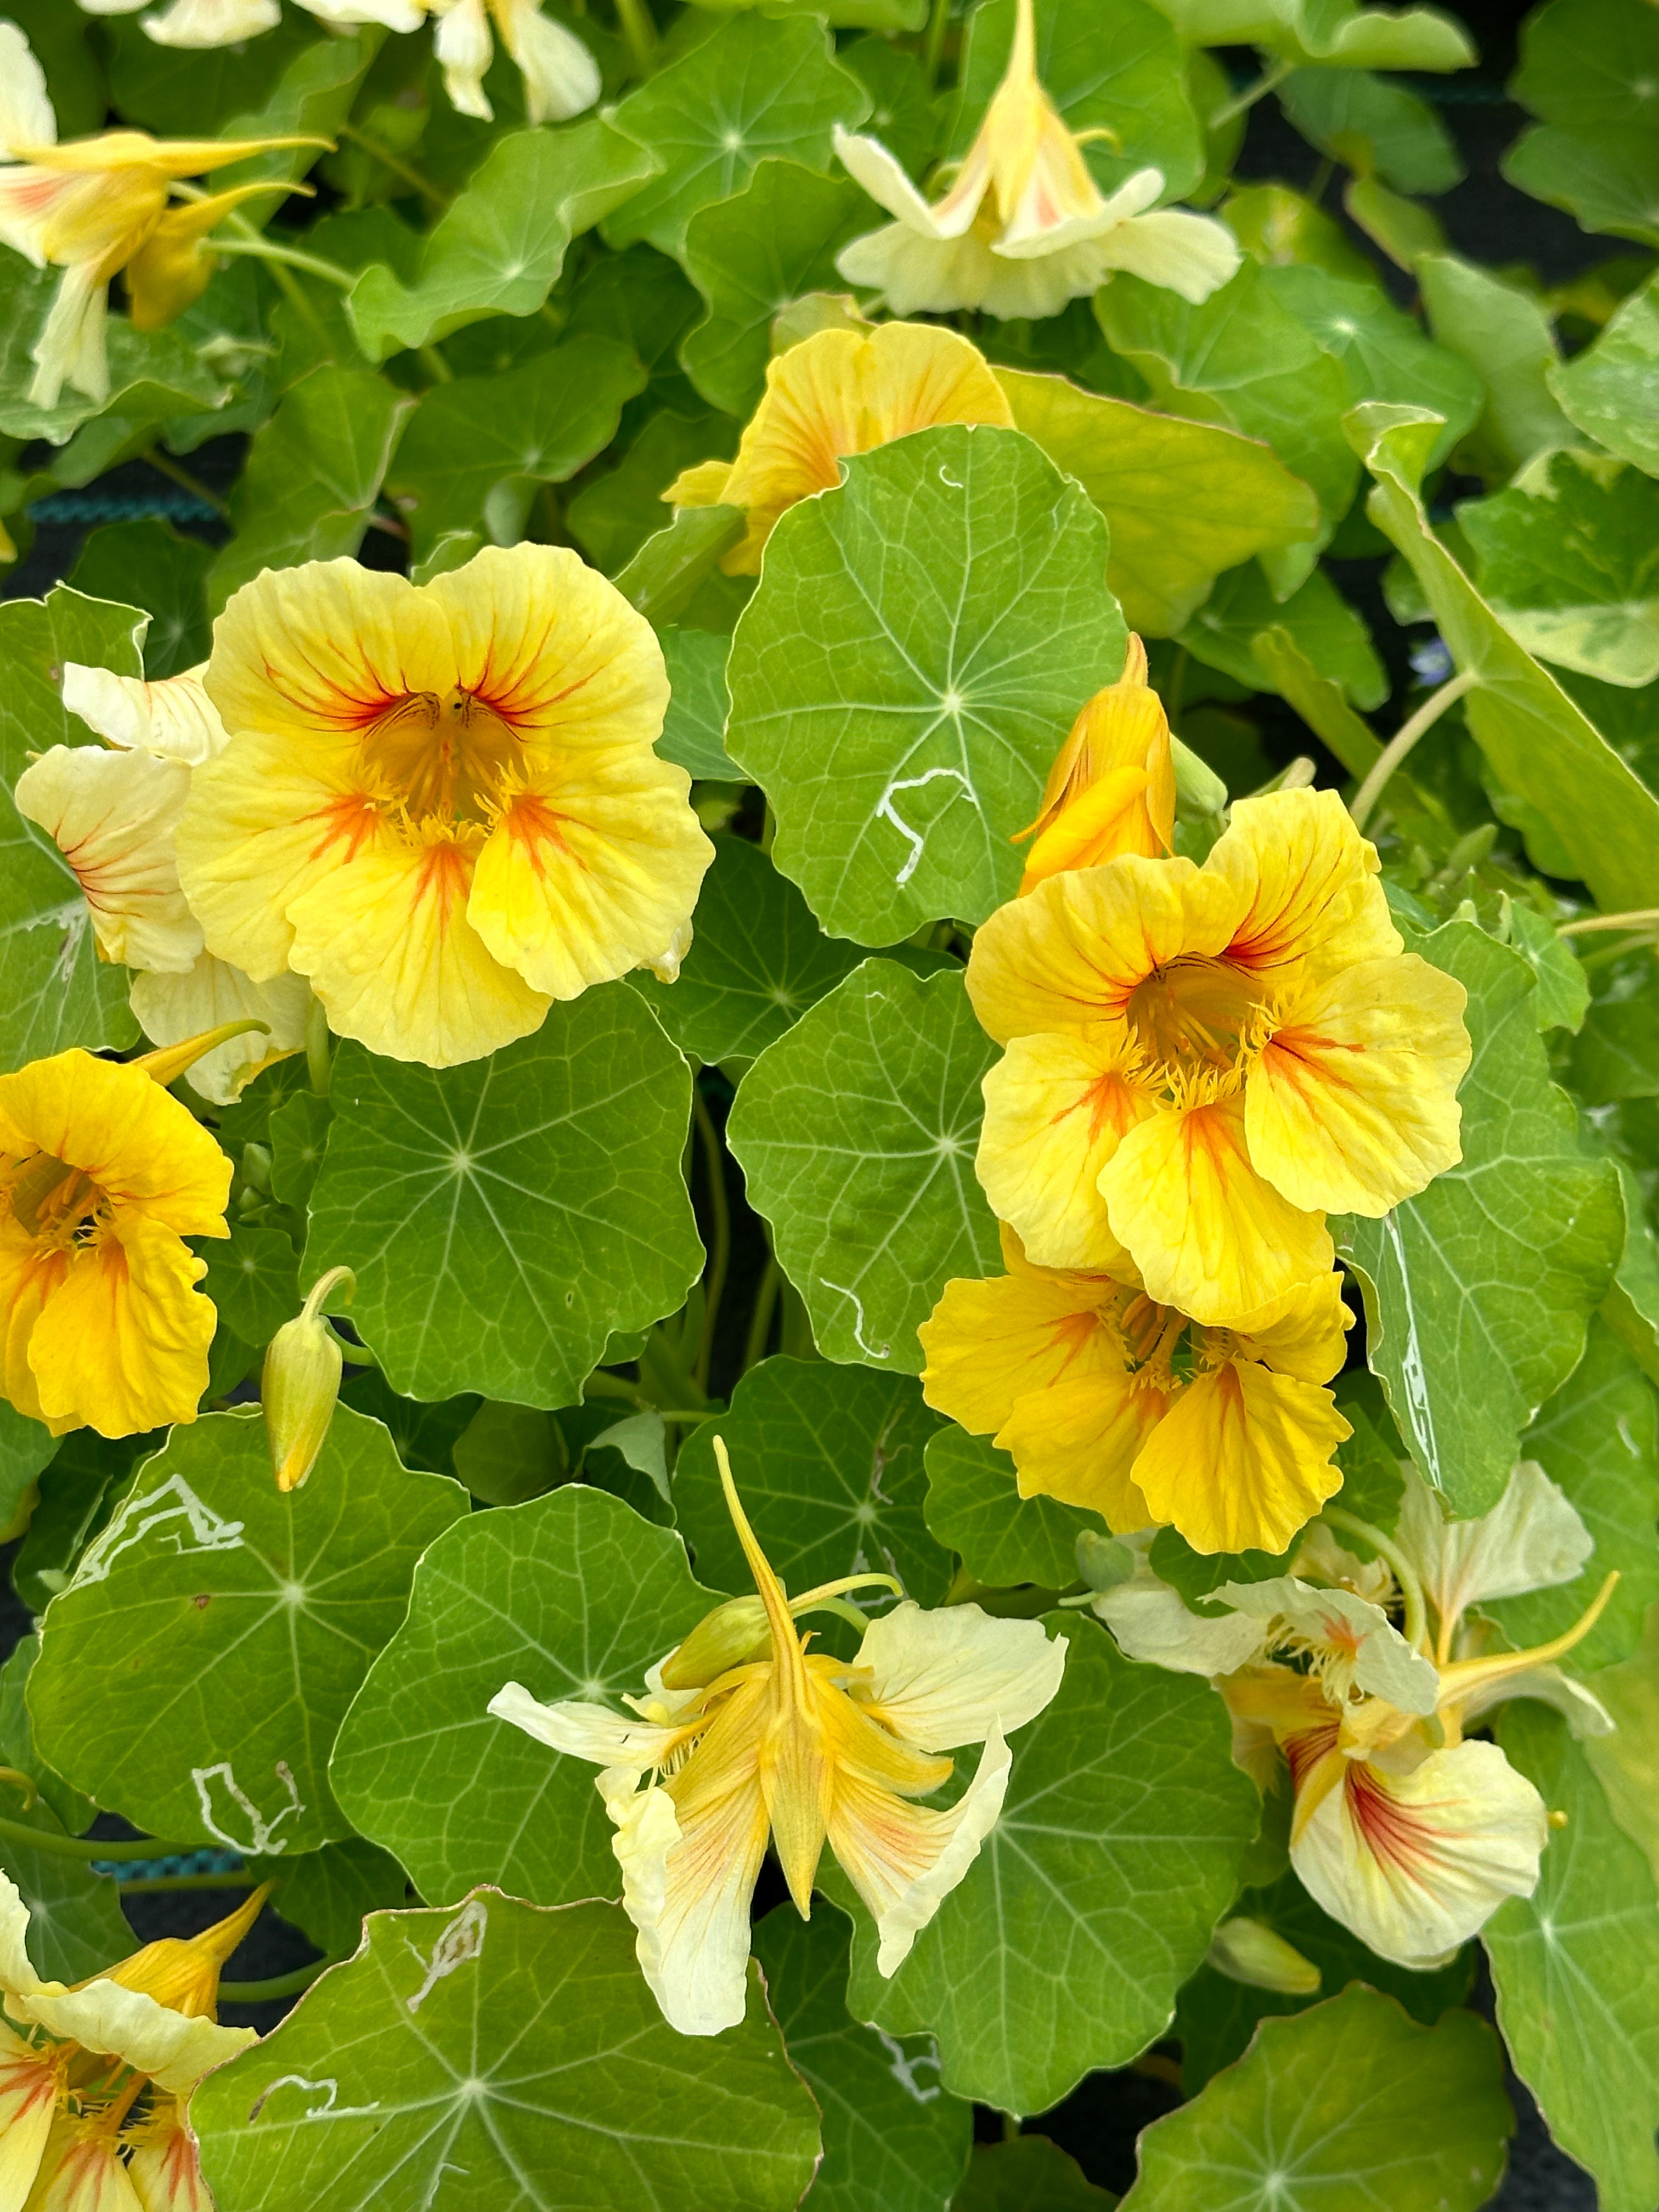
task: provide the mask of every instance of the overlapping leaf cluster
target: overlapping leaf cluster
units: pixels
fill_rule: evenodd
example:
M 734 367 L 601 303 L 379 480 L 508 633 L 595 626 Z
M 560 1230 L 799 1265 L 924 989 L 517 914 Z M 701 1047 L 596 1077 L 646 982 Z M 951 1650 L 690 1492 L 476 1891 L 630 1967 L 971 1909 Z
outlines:
M 1228 1714 L 1204 1681 L 1128 1660 L 1072 1595 L 1092 1516 L 1020 1498 L 1011 1461 L 923 1401 L 918 1334 L 947 1282 L 1000 1267 L 997 1225 L 973 1170 L 994 1048 L 963 983 L 972 930 L 1017 892 L 1013 842 L 1083 702 L 1139 632 L 1185 768 L 1177 850 L 1201 859 L 1228 798 L 1315 779 L 1356 798 L 1411 945 L 1468 993 L 1461 1163 L 1382 1218 L 1334 1223 L 1364 1334 L 1338 1388 L 1346 1504 L 1391 1528 L 1401 1461 L 1414 1460 L 1450 1515 L 1486 1511 L 1518 1459 L 1539 1462 L 1595 1540 L 1578 1582 L 1494 1602 L 1493 1646 L 1547 1640 L 1620 1580 L 1570 1665 L 1620 1722 L 1588 1748 L 1536 1704 L 1510 1706 L 1498 1733 L 1562 1817 L 1535 1893 L 1501 1910 L 1484 1936 L 1498 2024 L 1556 2140 L 1591 2172 L 1607 2212 L 1659 2202 L 1659 14 L 1642 0 L 1544 0 L 1522 29 L 1513 95 L 1531 118 L 1504 158 L 1520 191 L 1569 212 L 1592 244 L 1572 282 L 1460 253 L 1434 202 L 1462 173 L 1448 113 L 1424 95 L 1475 61 L 1451 16 L 1346 0 L 1039 0 L 1039 68 L 1103 191 L 1151 166 L 1164 197 L 1218 213 L 1243 250 L 1238 273 L 1202 302 L 1121 273 L 1042 321 L 954 320 L 996 368 L 1014 427 L 918 431 L 842 463 L 841 482 L 787 514 L 757 578 L 726 573 L 740 520 L 726 506 L 674 510 L 665 490 L 689 467 L 731 459 L 770 362 L 807 331 L 874 310 L 836 258 L 885 219 L 835 158 L 837 128 L 880 137 L 918 181 L 970 144 L 1009 50 L 1014 3 L 578 7 L 568 20 L 604 77 L 601 104 L 554 125 L 503 47 L 486 79 L 490 119 L 450 103 L 429 36 L 289 7 L 274 27 L 220 46 L 161 44 L 136 15 L 14 0 L 66 137 L 115 123 L 164 137 L 306 137 L 214 180 L 305 177 L 311 201 L 252 203 L 193 306 L 161 331 L 111 325 L 106 400 L 27 396 L 54 273 L 0 248 L 0 514 L 17 561 L 90 488 L 165 487 L 183 532 L 155 513 L 96 526 L 45 598 L 0 605 L 0 1066 L 70 1047 L 123 1054 L 139 1042 L 126 975 L 99 956 L 78 884 L 54 844 L 9 804 L 32 756 L 94 734 L 64 706 L 67 663 L 156 678 L 202 660 L 231 595 L 264 568 L 349 554 L 419 581 L 491 545 L 572 544 L 655 627 L 674 693 L 659 749 L 691 777 L 715 855 L 678 981 L 640 973 L 556 1006 L 537 1032 L 485 1059 L 433 1070 L 314 1036 L 233 1104 L 181 1091 L 236 1168 L 231 1236 L 203 1251 L 218 1316 L 201 1417 L 138 1437 L 56 1437 L 0 1404 L 0 1516 L 35 1628 L 0 1673 L 0 1764 L 33 1785 L 0 1818 L 41 1971 L 73 1978 L 129 1948 L 109 1879 L 62 1846 L 112 1811 L 157 1840 L 276 1875 L 276 1907 L 333 1963 L 297 2012 L 197 2093 L 191 2108 L 220 2212 L 344 2212 L 369 2202 L 786 2209 L 1105 2203 L 1040 2136 L 973 2148 L 975 2102 L 1017 2118 L 1111 2069 L 1178 2075 L 1187 2102 L 1146 2133 L 1134 2207 L 1477 2208 L 1497 2185 L 1512 2120 L 1472 1949 L 1415 1974 L 1328 1919 L 1287 1869 L 1283 1809 L 1233 1764 Z M 923 1602 L 1043 1616 L 1068 1645 L 1055 1702 L 1019 1735 L 1000 1821 L 890 1980 L 844 1887 L 802 1925 L 786 1905 L 757 1923 L 748 2017 L 708 2042 L 659 2019 L 635 1960 L 591 1770 L 555 1757 L 485 1709 L 505 1680 L 572 1698 L 624 1694 L 725 1595 L 747 1589 L 711 1438 L 737 1465 L 760 1543 L 792 1589 L 874 1571 Z M 361 1346 L 321 1459 L 303 1490 L 272 1486 L 254 1403 L 262 1353 L 318 1276 L 353 1270 Z M 1273 100 L 1322 161 L 1312 195 L 1231 175 L 1257 100 Z M 1248 1915 L 1312 1962 L 1318 1986 L 1290 1995 L 1230 1978 L 1212 1936 Z M 1154 1563 L 1194 1606 L 1249 1559 L 1201 1562 L 1172 1535 Z

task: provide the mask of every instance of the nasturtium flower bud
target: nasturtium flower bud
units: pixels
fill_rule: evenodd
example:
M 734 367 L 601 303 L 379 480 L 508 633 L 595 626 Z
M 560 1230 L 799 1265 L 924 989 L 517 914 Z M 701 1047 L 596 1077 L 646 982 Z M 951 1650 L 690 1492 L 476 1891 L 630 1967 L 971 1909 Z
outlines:
M 659 1679 L 665 1690 L 678 1692 L 706 1687 L 730 1668 L 750 1662 L 770 1658 L 772 1645 L 764 1602 L 758 1595 L 729 1600 L 713 1610 L 660 1665 Z
M 299 1315 L 278 1329 L 268 1349 L 262 1373 L 261 1396 L 277 1488 L 287 1492 L 301 1486 L 311 1473 L 328 1434 L 337 1401 L 343 1364 L 341 1346 L 323 1316 L 323 1305 L 343 1282 L 347 1300 L 355 1291 L 355 1279 L 349 1269 L 337 1267 L 321 1277 L 311 1290 Z
M 1225 1920 L 1215 1930 L 1206 1963 L 1230 1979 L 1255 1987 L 1294 1996 L 1316 1996 L 1322 1984 L 1319 1969 L 1269 1927 L 1256 1919 L 1240 1916 Z

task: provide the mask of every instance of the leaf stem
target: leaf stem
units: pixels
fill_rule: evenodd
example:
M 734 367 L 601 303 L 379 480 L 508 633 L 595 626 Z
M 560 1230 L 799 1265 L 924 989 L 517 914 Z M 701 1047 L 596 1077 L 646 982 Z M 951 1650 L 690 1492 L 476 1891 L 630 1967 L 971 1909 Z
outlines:
M 1291 64 L 1279 61 L 1266 70 L 1256 81 L 1231 100 L 1212 112 L 1206 119 L 1208 129 L 1213 130 L 1243 114 L 1281 83 L 1291 72 Z
M 313 1093 L 325 1099 L 329 1095 L 331 1081 L 331 1055 L 330 1050 L 330 1034 L 326 1012 L 320 1000 L 313 995 L 307 1010 L 305 1043 L 308 1075 Z
M 694 1078 L 692 1091 L 693 1112 L 705 1162 L 714 1224 L 714 1244 L 705 1288 L 705 1304 L 699 1346 L 693 1368 L 693 1377 L 699 1389 L 707 1392 L 716 1322 L 728 1270 L 731 1248 L 730 1210 L 726 1189 L 721 1145 L 699 1085 Z
M 1398 1582 L 1405 1601 L 1404 1635 L 1414 1650 L 1422 1650 L 1426 1645 L 1426 1607 L 1421 1581 L 1398 1545 L 1373 1525 L 1341 1508 L 1327 1504 L 1321 1517 L 1334 1527 L 1362 1538 L 1389 1565 Z
M 617 0 L 617 10 L 634 72 L 641 77 L 649 75 L 660 39 L 647 0 Z
M 225 500 L 204 483 L 191 472 L 155 447 L 150 447 L 143 457 L 155 470 L 217 513 L 222 518 L 229 520 L 229 508 Z
M 933 0 L 927 27 L 922 59 L 929 90 L 936 88 L 950 15 L 950 0 Z
M 356 144 L 373 159 L 408 184 L 416 193 L 440 211 L 447 209 L 451 200 L 431 180 L 373 137 L 349 124 L 337 125 L 337 136 Z
M 332 1965 L 339 1962 L 325 1959 L 270 1980 L 243 1983 L 221 1982 L 218 1991 L 219 2002 L 239 2005 L 256 2004 L 302 1994 Z
M 744 1349 L 743 1370 L 745 1374 L 763 1358 L 781 1281 L 781 1273 L 775 1255 L 769 1255 L 767 1266 L 757 1289 Z
M 208 249 L 215 253 L 257 258 L 281 267 L 295 270 L 323 279 L 343 292 L 351 290 L 357 282 L 357 274 L 317 256 L 278 243 L 258 234 L 246 238 L 222 238 L 216 234 L 209 242 Z
M 1599 915 L 1578 918 L 1556 925 L 1555 933 L 1559 937 L 1646 926 L 1659 925 L 1659 908 L 1626 911 L 1608 915 Z
M 1377 799 L 1394 774 L 1424 736 L 1455 702 L 1474 687 L 1479 679 L 1473 669 L 1459 672 L 1430 695 L 1389 740 L 1358 791 L 1349 810 L 1357 829 L 1363 830 Z
M 58 1835 L 0 1817 L 0 1839 L 63 1857 L 103 1862 L 145 1861 L 192 1855 L 201 1845 L 147 1838 L 133 1842 L 110 1841 Z

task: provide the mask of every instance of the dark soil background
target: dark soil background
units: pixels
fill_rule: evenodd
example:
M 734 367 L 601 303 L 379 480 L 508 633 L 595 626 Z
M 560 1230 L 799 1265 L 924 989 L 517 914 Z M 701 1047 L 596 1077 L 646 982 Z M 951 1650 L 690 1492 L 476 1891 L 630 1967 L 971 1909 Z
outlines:
M 1499 269 L 1523 263 L 1547 283 L 1561 282 L 1622 250 L 1618 240 L 1588 237 L 1571 217 L 1522 196 L 1501 179 L 1498 161 L 1528 120 L 1504 92 L 1525 9 L 1502 0 L 1468 0 L 1458 9 L 1482 51 L 1479 67 L 1451 78 L 1403 79 L 1443 115 L 1469 170 L 1466 180 L 1433 203 L 1455 251 Z M 37 597 L 71 573 L 88 531 L 102 522 L 159 514 L 188 534 L 217 544 L 227 533 L 212 512 L 143 461 L 124 465 L 84 491 L 58 494 L 33 510 L 34 542 L 0 587 L 0 598 Z M 1027 2124 L 1060 2142 L 1100 2186 L 1121 2193 L 1133 2182 L 1138 2130 L 1181 2102 L 1173 2066 L 1155 2052 L 1133 2069 L 1089 2076 L 1063 2103 Z M 1597 2195 L 1589 2177 L 1553 2146 L 1525 2087 L 1510 2080 L 1518 2122 L 1507 2174 L 1490 2212 L 1595 2212 Z M 1235 174 L 1243 181 L 1280 181 L 1305 191 L 1317 180 L 1322 161 L 1268 99 L 1254 108 Z M 202 1891 L 129 1897 L 126 1909 L 140 1940 L 193 1932 L 233 1908 L 241 1893 Z M 318 1955 L 305 1939 L 268 1910 L 232 1962 L 232 1978 L 246 1982 L 284 1976 Z M 744 1316 L 766 1249 L 732 1167 L 733 1260 L 728 1310 Z M 227 490 L 241 468 L 244 440 L 212 441 L 191 457 L 191 471 L 216 493 Z M 0 1548 L 0 1658 L 32 1625 L 9 1583 L 14 1547 Z M 1268 716 L 1263 741 L 1284 758 L 1308 748 L 1308 732 L 1279 702 L 1257 702 Z M 1346 563 L 1341 584 L 1377 624 L 1379 648 L 1391 638 L 1368 563 Z M 268 2031 L 289 2006 L 224 2007 L 225 2019 Z M 398 548 L 371 529 L 362 556 L 372 566 L 400 565 Z M 722 1078 L 706 1071 L 706 1097 L 718 1122 L 730 1101 Z M 1258 74 L 1256 58 L 1244 51 L 1224 56 L 1241 86 Z M 1002 2116 L 982 2109 L 975 2117 L 981 2140 L 1002 2138 Z M 1483 1970 L 1471 2002 L 1491 2017 L 1492 1993 Z M 120 1820 L 104 1815 L 94 1832 L 116 1838 L 131 1832 Z M 1328 211 L 1340 216 L 1340 184 L 1330 182 L 1324 195 Z M 1410 279 L 1390 270 L 1388 279 L 1402 299 L 1410 297 Z M 773 1903 L 763 1881 L 756 1916 Z M 729 1388 L 730 1376 L 715 1373 L 714 1388 Z M 730 1356 L 740 1356 L 740 1332 Z

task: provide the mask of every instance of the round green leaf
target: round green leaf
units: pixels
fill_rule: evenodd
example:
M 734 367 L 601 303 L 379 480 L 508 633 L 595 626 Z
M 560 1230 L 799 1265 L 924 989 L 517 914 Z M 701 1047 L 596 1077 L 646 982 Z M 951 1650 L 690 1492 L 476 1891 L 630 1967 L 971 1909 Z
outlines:
M 960 1555 L 964 1570 L 971 1577 L 992 1588 L 1031 1583 L 1050 1589 L 1065 1589 L 1077 1580 L 1076 1540 L 1079 1533 L 1099 1528 L 1098 1516 L 1042 1496 L 1020 1498 L 1013 1460 L 985 1438 L 948 1425 L 929 1438 L 925 1455 L 928 1488 L 924 1508 L 927 1525 L 939 1541 Z
M 633 1933 L 619 1908 L 592 1901 L 549 1911 L 481 1889 L 454 1910 L 375 1914 L 363 1954 L 327 1974 L 272 2034 L 211 2078 L 192 2098 L 191 2118 L 216 2203 L 275 2212 L 360 2212 L 368 2204 L 418 2205 L 442 2212 L 510 2205 L 548 2212 L 609 2212 L 625 2205 L 696 2208 L 696 2212 L 793 2212 L 812 2178 L 819 2144 L 816 2106 L 791 2067 L 754 1976 L 746 2022 L 714 2039 L 679 2037 L 662 2019 L 633 1958 Z
M 1412 1455 L 1456 1514 L 1480 1514 L 1496 1503 L 1518 1455 L 1521 1433 L 1581 1358 L 1590 1315 L 1604 1296 L 1624 1243 L 1623 1203 L 1609 1164 L 1584 1157 L 1570 1101 L 1553 1085 L 1533 1014 L 1534 978 L 1528 963 L 1468 922 L 1455 921 L 1416 942 L 1416 950 L 1466 984 L 1474 1060 L 1461 1088 L 1462 1160 L 1379 1220 L 1349 1216 L 1336 1226 L 1342 1252 L 1361 1277 L 1368 1323 L 1368 1356 Z
M 685 768 L 694 779 L 736 780 L 737 770 L 725 750 L 723 732 L 729 704 L 725 673 L 730 639 L 713 633 L 668 625 L 659 634 L 671 686 L 671 699 L 658 749 L 663 757 Z M 712 884 L 706 878 L 699 902 L 696 927 L 700 935 Z M 714 869 L 719 870 L 719 848 Z
M 1175 632 L 1204 600 L 1218 574 L 1262 551 L 1310 541 L 1319 531 L 1319 505 L 1310 488 L 1292 474 L 1267 444 L 1218 423 L 1185 420 L 1081 388 L 1062 377 L 1001 369 L 999 377 L 1019 427 L 1085 489 L 1108 520 L 1111 537 L 1108 579 L 1131 626 L 1147 636 Z
M 747 1177 L 750 1201 L 772 1225 L 781 1265 L 805 1302 L 817 1346 L 830 1358 L 917 1374 L 925 1363 L 916 1333 L 951 1276 L 984 1277 L 1000 1265 L 996 1224 L 972 1170 L 983 1105 L 979 1086 L 996 1053 L 973 1016 L 959 969 L 919 978 L 890 960 L 868 959 L 763 1054 L 743 1080 L 727 1123 L 728 1140 Z
M 716 840 L 715 859 L 699 897 L 692 944 L 676 982 L 668 986 L 643 972 L 631 980 L 684 1052 L 705 1062 L 752 1058 L 786 1033 L 798 1018 L 862 961 L 860 948 L 823 937 L 796 888 L 779 873 L 764 854 L 742 837 L 724 836 Z
M 434 1544 L 416 1571 L 406 1620 L 373 1667 L 341 1731 L 331 1771 L 337 1796 L 362 1832 L 397 1856 L 423 1896 L 453 1899 L 484 1878 L 544 1904 L 620 1892 L 621 1878 L 610 1847 L 612 1831 L 586 1763 L 555 1753 L 487 1711 L 488 1702 L 512 1679 L 544 1702 L 572 1698 L 604 1702 L 641 1692 L 647 1668 L 669 1652 L 720 1600 L 692 1578 L 680 1537 L 647 1523 L 605 1492 L 574 1483 L 524 1504 L 472 1515 Z
M 1650 280 L 1622 304 L 1595 342 L 1565 367 L 1558 365 L 1549 375 L 1550 389 L 1572 423 L 1620 455 L 1633 461 L 1650 475 L 1659 475 L 1659 432 L 1651 403 L 1653 380 L 1659 369 L 1659 283 Z
M 793 1594 L 855 1572 L 890 1572 L 923 1605 L 942 1601 L 950 1581 L 950 1561 L 930 1535 L 922 1516 L 923 1450 L 940 1420 L 923 1405 L 920 1388 L 910 1377 L 779 1357 L 752 1368 L 738 1383 L 729 1411 L 696 1430 L 681 1449 L 672 1486 L 678 1517 L 705 1582 L 739 1591 L 751 1580 L 726 1508 L 712 1447 L 714 1435 L 724 1437 L 747 1514 L 769 1561 Z
M 1498 2018 L 1516 2070 L 1537 2099 L 1555 2141 L 1593 2174 L 1603 2212 L 1639 2212 L 1659 2198 L 1659 1894 L 1645 1854 L 1617 1826 L 1593 1771 L 1559 1716 L 1528 1701 L 1505 1709 L 1498 1734 L 1507 1756 L 1567 1822 L 1550 1839 L 1533 1897 L 1506 1899 L 1483 1933 L 1497 1993 Z
M 1139 2138 L 1139 2178 L 1122 2202 L 1126 2212 L 1476 2212 L 1497 2185 L 1514 2116 L 1504 2087 L 1500 2046 L 1489 2026 L 1468 2012 L 1451 2010 L 1432 2028 L 1416 2026 L 1392 1999 L 1362 1985 L 1291 2019 L 1265 2021 L 1244 2059 L 1216 2076 L 1193 2102 L 1150 2127 Z
M 285 1231 L 234 1222 L 228 1239 L 200 1239 L 195 1246 L 209 1266 L 203 1289 L 215 1305 L 222 1322 L 249 1346 L 264 1346 L 299 1309 L 301 1303 L 296 1256 L 293 1242 Z
M 678 1308 L 702 1261 L 680 1162 L 690 1108 L 688 1070 L 635 992 L 617 983 L 553 1008 L 541 1030 L 485 1059 L 441 1071 L 380 1060 L 349 1041 L 340 1048 L 330 1092 L 335 1115 L 313 1194 L 304 1271 L 308 1283 L 337 1263 L 354 1269 L 358 1287 L 350 1317 L 399 1395 L 434 1401 L 464 1391 L 550 1408 L 574 1401 L 613 1330 L 643 1328 Z
M 1121 673 L 1126 635 L 1105 582 L 1108 530 L 1091 502 L 1027 438 L 1002 428 L 951 425 L 919 432 L 846 462 L 846 482 L 786 513 L 769 543 L 762 580 L 737 625 L 727 672 L 732 697 L 726 750 L 769 796 L 778 818 L 774 863 L 799 885 L 828 932 L 869 945 L 890 944 L 942 915 L 980 921 L 1017 890 L 1023 862 L 1011 839 L 1033 819 L 1054 758 L 1085 701 Z
M 858 81 L 833 60 L 831 42 L 820 18 L 811 15 L 782 21 L 750 11 L 733 17 L 629 94 L 614 112 L 617 128 L 659 156 L 661 172 L 629 198 L 602 226 L 607 243 L 619 247 L 641 238 L 669 254 L 679 254 L 696 210 L 738 194 L 764 157 L 775 154 L 824 172 L 830 166 L 834 125 L 854 127 L 869 113 L 870 98 Z
M 951 1893 L 891 1982 L 875 1972 L 873 1926 L 859 1909 L 849 2003 L 855 2013 L 896 2035 L 930 2030 L 939 2038 L 947 2087 L 1018 2114 L 1047 2110 L 1090 2069 L 1125 2065 L 1168 2027 L 1178 1989 L 1204 1957 L 1215 1924 L 1235 1893 L 1240 1860 L 1259 1823 L 1257 1791 L 1232 1763 L 1227 1711 L 1205 1682 L 1125 1661 L 1093 1621 L 1066 1612 L 1048 1622 L 1071 1646 L 1061 1690 L 1043 1714 L 1012 1738 L 1013 1767 L 1001 1816 L 962 1884 Z
M 339 1406 L 320 1457 L 304 1486 L 286 1495 L 275 1489 L 263 1419 L 256 1408 L 217 1413 L 173 1431 L 164 1449 L 144 1462 L 115 1511 L 46 1613 L 27 1698 L 40 1754 L 94 1800 L 160 1836 L 258 1854 L 301 1851 L 350 1832 L 329 1789 L 325 1768 L 336 1731 L 372 1657 L 401 1620 L 418 1556 L 467 1507 L 464 1491 L 443 1478 L 405 1472 L 382 1425 Z
M 928 2038 L 901 2044 L 850 2018 L 845 1999 L 851 1931 L 841 1913 L 821 1907 L 807 1923 L 787 1903 L 775 1908 L 753 1930 L 754 1954 L 765 1974 L 768 1998 L 784 2035 L 788 2055 L 817 2100 L 823 2123 L 823 2157 L 811 2192 L 811 2212 L 935 2212 L 951 2203 L 967 2163 L 974 2134 L 971 2107 L 940 2087 L 937 2052 Z

